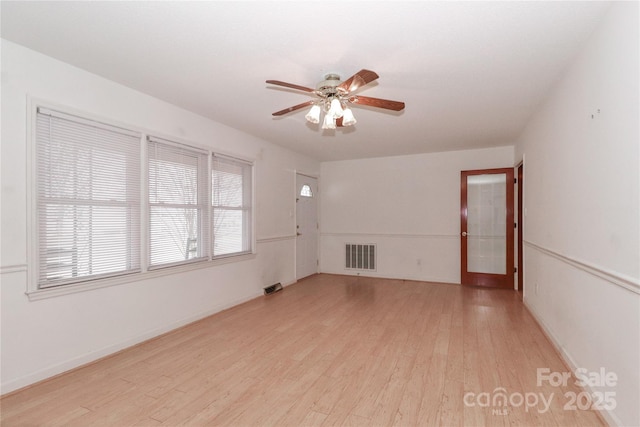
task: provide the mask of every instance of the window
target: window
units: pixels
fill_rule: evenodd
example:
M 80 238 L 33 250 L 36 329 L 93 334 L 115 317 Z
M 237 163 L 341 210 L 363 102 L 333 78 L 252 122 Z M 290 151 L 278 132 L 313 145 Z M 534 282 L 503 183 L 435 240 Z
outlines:
M 253 248 L 252 225 L 253 163 L 214 154 L 210 151 L 155 137 L 82 117 L 39 106 L 34 110 L 33 177 L 33 222 L 34 238 L 30 260 L 30 277 L 28 293 L 36 299 L 75 291 L 79 286 L 102 287 L 135 279 L 136 274 L 145 274 L 162 275 L 162 268 L 198 263 L 202 265 L 214 258 L 251 254 Z
M 300 196 L 305 197 L 313 197 L 313 193 L 311 188 L 308 184 L 304 184 L 302 187 L 300 192 Z
M 199 260 L 208 259 L 208 219 L 206 218 L 208 198 L 208 152 L 149 137 L 148 142 L 148 180 L 149 202 L 149 268 Z
M 36 117 L 36 206 L 38 250 L 38 288 L 47 288 L 94 278 L 140 272 L 140 135 L 123 129 L 61 113 L 39 108 Z
M 252 211 L 251 206 L 252 196 L 251 192 L 252 186 L 252 165 L 235 159 L 214 155 L 212 161 L 212 178 L 213 234 L 213 257 L 252 252 Z

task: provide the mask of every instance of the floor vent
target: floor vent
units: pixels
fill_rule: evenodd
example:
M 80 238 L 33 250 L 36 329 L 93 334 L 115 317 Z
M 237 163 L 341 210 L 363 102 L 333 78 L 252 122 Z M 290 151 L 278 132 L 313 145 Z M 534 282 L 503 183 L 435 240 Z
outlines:
M 372 244 L 346 244 L 345 267 L 347 269 L 351 269 L 375 271 L 376 267 L 376 245 Z
M 280 282 L 277 283 L 273 285 L 269 286 L 268 286 L 264 288 L 264 295 L 268 295 L 282 290 L 283 288 Z

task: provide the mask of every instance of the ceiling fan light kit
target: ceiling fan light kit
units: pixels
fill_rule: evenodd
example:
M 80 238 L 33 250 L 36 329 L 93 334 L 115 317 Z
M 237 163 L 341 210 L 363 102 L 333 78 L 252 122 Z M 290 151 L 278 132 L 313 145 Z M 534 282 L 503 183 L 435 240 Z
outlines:
M 311 109 L 307 114 L 305 117 L 307 121 L 308 121 L 313 124 L 318 124 L 320 119 L 320 115 L 321 109 L 319 105 L 313 105 Z
M 356 124 L 357 122 L 350 108 L 345 108 L 343 112 L 342 122 L 343 126 L 350 126 Z
M 402 111 L 406 105 L 402 102 L 354 95 L 353 92 L 365 85 L 375 80 L 379 77 L 375 72 L 364 69 L 342 82 L 338 74 L 327 74 L 324 80 L 317 85 L 315 90 L 307 87 L 275 80 L 267 80 L 266 83 L 303 91 L 315 95 L 317 99 L 275 112 L 272 116 L 280 116 L 312 105 L 311 109 L 305 116 L 306 120 L 313 124 L 319 124 L 321 112 L 324 112 L 321 129 L 336 129 L 336 127 L 343 127 L 352 126 L 358 122 L 348 104 L 369 106 L 397 111 Z

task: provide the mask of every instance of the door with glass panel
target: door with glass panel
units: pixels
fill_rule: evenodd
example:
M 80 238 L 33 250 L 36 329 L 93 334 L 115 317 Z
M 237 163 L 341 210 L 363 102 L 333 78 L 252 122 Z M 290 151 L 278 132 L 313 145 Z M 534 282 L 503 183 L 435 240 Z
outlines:
M 461 172 L 461 284 L 466 285 L 514 289 L 514 172 L 512 168 L 496 169 L 465 171 Z

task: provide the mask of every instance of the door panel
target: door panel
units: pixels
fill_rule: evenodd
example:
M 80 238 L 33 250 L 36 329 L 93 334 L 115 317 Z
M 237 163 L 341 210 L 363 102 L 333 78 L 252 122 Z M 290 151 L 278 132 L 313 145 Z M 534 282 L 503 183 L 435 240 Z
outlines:
M 514 280 L 513 252 L 514 248 L 513 193 L 513 168 L 464 171 L 461 174 L 461 280 L 463 285 L 469 285 L 508 288 L 513 288 Z
M 296 279 L 300 279 L 318 272 L 318 232 L 317 209 L 317 179 L 297 173 L 296 178 L 296 240 Z

